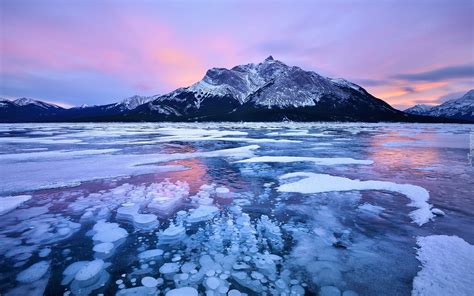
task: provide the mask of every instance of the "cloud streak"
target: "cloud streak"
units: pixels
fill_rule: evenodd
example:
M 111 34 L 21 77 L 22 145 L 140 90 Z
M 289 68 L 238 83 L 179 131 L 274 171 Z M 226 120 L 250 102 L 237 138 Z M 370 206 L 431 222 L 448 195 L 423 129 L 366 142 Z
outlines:
M 465 65 L 449 66 L 428 71 L 408 74 L 398 74 L 393 76 L 394 79 L 398 79 L 410 81 L 425 81 L 436 82 L 446 80 L 458 79 L 465 78 L 474 78 L 474 64 Z

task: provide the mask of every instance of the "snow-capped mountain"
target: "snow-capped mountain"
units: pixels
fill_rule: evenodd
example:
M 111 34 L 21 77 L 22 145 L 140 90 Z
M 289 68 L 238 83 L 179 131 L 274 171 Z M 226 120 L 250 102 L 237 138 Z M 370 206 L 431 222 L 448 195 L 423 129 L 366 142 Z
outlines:
M 48 103 L 41 101 L 22 97 L 24 98 L 19 98 L 12 101 L 10 101 L 6 99 L 1 99 L 2 102 L 8 101 L 17 106 L 27 106 L 29 105 L 39 107 L 45 109 L 52 109 L 50 108 L 56 109 L 60 109 L 61 107 L 54 104 Z
M 159 97 L 158 95 L 150 96 L 144 96 L 134 95 L 134 96 L 126 98 L 119 102 L 115 104 L 115 106 L 120 107 L 122 107 L 127 110 L 132 110 L 136 108 L 141 105 L 145 104 Z
M 295 66 L 289 66 L 277 60 L 270 56 L 261 63 L 236 66 L 230 69 L 222 68 L 213 68 L 207 71 L 203 79 L 188 87 L 178 89 L 137 108 L 130 116 L 134 118 L 145 118 L 149 120 L 263 120 L 281 120 L 285 118 L 293 120 L 364 120 L 368 121 L 379 120 L 403 120 L 405 115 L 384 102 L 372 96 L 361 87 L 343 79 L 334 79 L 322 76 L 314 72 L 304 70 Z
M 57 105 L 44 102 L 37 100 L 26 98 L 20 98 L 12 101 L 5 99 L 0 99 L 0 122 L 12 122 L 35 121 L 47 121 L 60 113 L 65 109 Z
M 403 111 L 412 114 L 421 115 L 426 114 L 434 107 L 432 106 L 421 104 L 417 104 Z
M 405 112 L 412 114 L 429 116 L 451 118 L 472 121 L 474 121 L 474 89 L 472 89 L 462 96 L 462 97 L 444 102 L 443 104 L 436 106 L 416 105 L 412 107 L 405 110 Z

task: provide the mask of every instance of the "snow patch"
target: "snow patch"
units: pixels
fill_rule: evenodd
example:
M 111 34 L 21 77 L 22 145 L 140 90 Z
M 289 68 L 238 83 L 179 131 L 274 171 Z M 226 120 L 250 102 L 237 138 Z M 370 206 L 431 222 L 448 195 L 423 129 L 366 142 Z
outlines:
M 412 294 L 414 296 L 420 296 L 424 295 L 437 296 L 451 295 L 464 296 L 474 295 L 474 274 L 473 270 L 474 262 L 474 246 L 456 236 L 438 235 L 432 235 L 424 237 L 417 237 L 417 243 L 419 247 L 417 254 L 417 259 L 422 263 L 422 268 L 414 279 Z

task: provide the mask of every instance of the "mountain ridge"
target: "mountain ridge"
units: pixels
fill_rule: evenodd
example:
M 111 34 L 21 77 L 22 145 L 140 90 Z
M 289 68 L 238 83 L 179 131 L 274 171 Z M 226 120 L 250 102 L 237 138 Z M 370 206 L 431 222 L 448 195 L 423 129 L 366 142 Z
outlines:
M 182 87 L 164 95 L 144 96 L 137 95 L 123 99 L 116 103 L 94 106 L 86 106 L 66 109 L 53 105 L 38 111 L 41 105 L 31 109 L 32 104 L 25 104 L 30 107 L 27 113 L 17 110 L 10 111 L 0 105 L 0 122 L 56 121 L 279 121 L 283 120 L 306 121 L 407 121 L 438 122 L 438 119 L 416 115 L 411 115 L 395 109 L 385 102 L 373 96 L 362 87 L 345 79 L 324 77 L 312 71 L 308 71 L 296 66 L 289 66 L 269 55 L 263 62 L 238 65 L 231 68 L 210 68 L 202 79 L 187 87 Z M 12 104 L 18 109 L 22 106 Z
M 420 105 L 416 105 L 405 110 L 404 112 L 415 115 L 431 116 L 436 117 L 441 117 L 453 119 L 457 119 L 470 121 L 474 122 L 474 89 L 471 89 L 461 97 L 452 99 L 445 102 L 441 104 L 436 106 Z

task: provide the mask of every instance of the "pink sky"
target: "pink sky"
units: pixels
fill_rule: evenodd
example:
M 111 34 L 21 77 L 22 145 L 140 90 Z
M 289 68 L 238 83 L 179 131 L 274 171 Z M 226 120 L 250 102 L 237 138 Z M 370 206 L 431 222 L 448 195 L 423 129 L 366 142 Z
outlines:
M 0 2 L 0 96 L 11 98 L 24 96 L 71 105 L 110 103 L 134 94 L 164 94 L 178 87 L 187 86 L 201 79 L 209 67 L 231 67 L 235 65 L 261 61 L 270 54 L 289 65 L 294 65 L 332 77 L 342 77 L 359 84 L 376 96 L 401 109 L 417 103 L 436 104 L 467 91 L 474 87 L 474 0 L 382 1 L 363 0 L 343 1 L 214 1 L 109 1 L 75 0 L 67 1 L 51 0 L 41 1 L 7 0 Z

